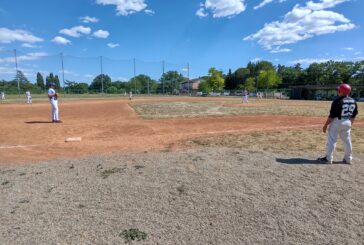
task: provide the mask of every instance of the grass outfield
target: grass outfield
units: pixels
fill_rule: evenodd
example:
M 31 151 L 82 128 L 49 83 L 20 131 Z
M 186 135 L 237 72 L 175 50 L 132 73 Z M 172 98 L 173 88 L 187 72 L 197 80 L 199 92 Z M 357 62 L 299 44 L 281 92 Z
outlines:
M 146 119 L 170 118 L 187 117 L 187 118 L 209 116 L 221 116 L 244 115 L 279 115 L 302 116 L 309 116 L 324 117 L 328 115 L 330 108 L 331 102 L 327 101 L 304 101 L 282 100 L 256 100 L 252 99 L 249 104 L 243 104 L 237 100 L 233 101 L 209 101 L 187 102 L 133 102 L 130 104 L 139 115 Z M 358 119 L 364 119 L 364 107 L 358 102 L 359 112 Z

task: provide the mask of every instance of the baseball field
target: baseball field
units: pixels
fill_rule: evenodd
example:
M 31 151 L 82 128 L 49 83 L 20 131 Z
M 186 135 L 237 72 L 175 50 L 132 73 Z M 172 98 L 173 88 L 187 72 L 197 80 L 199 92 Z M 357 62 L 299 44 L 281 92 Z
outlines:
M 50 123 L 50 104 L 43 98 L 35 98 L 30 106 L 15 98 L 0 104 L 0 244 L 120 244 L 129 242 L 134 244 L 363 244 L 364 237 L 364 105 L 359 102 L 359 113 L 352 130 L 354 158 L 352 165 L 342 164 L 343 148 L 339 139 L 333 165 L 320 164 L 315 159 L 324 155 L 326 139 L 322 129 L 330 108 L 330 101 L 252 100 L 244 105 L 238 97 L 135 97 L 131 102 L 122 96 L 97 98 L 61 98 L 59 103 L 61 123 Z M 65 142 L 71 138 L 79 140 L 72 142 Z

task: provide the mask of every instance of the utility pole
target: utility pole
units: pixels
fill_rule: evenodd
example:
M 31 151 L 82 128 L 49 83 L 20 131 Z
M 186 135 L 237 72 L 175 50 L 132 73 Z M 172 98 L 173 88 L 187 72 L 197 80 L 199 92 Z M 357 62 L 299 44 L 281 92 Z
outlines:
M 187 71 L 188 85 L 188 94 L 190 97 L 190 74 L 189 76 L 190 70 L 189 63 L 187 63 Z
M 134 94 L 136 94 L 136 60 L 134 57 L 133 61 L 134 75 Z
M 19 96 L 20 94 L 20 83 L 18 73 L 18 69 L 17 56 L 17 52 L 15 48 L 14 51 L 15 62 L 16 72 L 17 81 L 18 91 Z
M 164 76 L 165 73 L 165 62 L 163 59 L 162 64 L 162 70 Z M 162 81 L 162 88 L 163 94 L 165 94 L 164 81 L 163 79 Z
M 103 67 L 102 56 L 100 56 L 100 60 L 101 74 L 101 89 L 102 97 L 104 95 L 104 91 L 103 76 Z
M 64 68 L 63 57 L 63 52 L 61 52 L 60 57 L 61 55 L 61 59 L 62 71 L 62 79 L 63 83 L 64 95 L 66 93 L 65 88 L 64 72 Z

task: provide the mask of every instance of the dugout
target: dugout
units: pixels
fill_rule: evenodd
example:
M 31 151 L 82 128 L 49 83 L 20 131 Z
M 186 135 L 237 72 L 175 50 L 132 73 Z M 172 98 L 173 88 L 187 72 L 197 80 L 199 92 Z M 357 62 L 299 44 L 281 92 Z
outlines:
M 333 100 L 337 95 L 337 87 L 340 85 L 303 85 L 299 86 L 291 86 L 291 99 L 304 100 Z M 364 96 L 364 85 L 353 85 L 352 88 L 351 96 L 356 99 L 358 99 L 363 96 Z

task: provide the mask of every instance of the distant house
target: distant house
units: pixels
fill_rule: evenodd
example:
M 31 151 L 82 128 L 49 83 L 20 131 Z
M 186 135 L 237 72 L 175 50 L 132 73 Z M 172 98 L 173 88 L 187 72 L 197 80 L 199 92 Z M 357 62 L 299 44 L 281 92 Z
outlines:
M 189 93 L 195 92 L 197 91 L 200 83 L 200 82 L 204 80 L 201 78 L 195 78 L 197 79 L 193 79 L 185 81 L 181 83 L 180 84 L 180 92 L 182 93 L 186 93 L 191 92 Z

